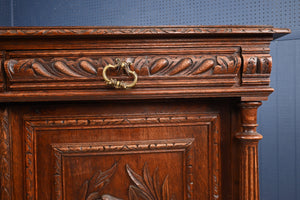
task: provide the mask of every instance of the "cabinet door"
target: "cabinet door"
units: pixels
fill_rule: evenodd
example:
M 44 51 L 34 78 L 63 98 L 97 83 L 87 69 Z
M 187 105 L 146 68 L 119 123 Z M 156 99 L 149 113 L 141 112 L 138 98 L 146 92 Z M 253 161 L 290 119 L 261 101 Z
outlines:
M 15 164 L 14 168 L 15 176 L 15 187 L 23 185 L 23 190 L 18 188 L 14 195 L 24 195 L 24 199 L 55 200 L 70 200 L 115 199 L 134 200 L 143 199 L 148 200 L 221 199 L 221 167 L 220 141 L 222 129 L 222 119 L 226 113 L 217 103 L 211 103 L 196 101 L 177 101 L 147 102 L 100 102 L 61 104 L 42 104 L 14 106 L 12 110 L 12 131 L 15 141 L 13 146 Z M 17 172 L 20 168 L 23 173 Z

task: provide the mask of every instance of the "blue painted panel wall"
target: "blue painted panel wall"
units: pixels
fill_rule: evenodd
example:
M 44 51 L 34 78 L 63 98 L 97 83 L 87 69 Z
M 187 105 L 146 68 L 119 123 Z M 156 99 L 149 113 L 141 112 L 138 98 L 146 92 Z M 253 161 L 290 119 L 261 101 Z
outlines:
M 300 39 L 296 40 L 285 40 L 272 42 L 271 47 L 271 54 L 273 58 L 272 74 L 271 79 L 271 85 L 276 91 L 269 97 L 269 101 L 265 102 L 259 111 L 259 126 L 258 130 L 263 134 L 264 138 L 260 143 L 259 156 L 261 188 L 261 195 L 263 200 L 280 200 L 289 199 L 298 200 L 300 197 L 300 125 L 300 81 L 298 77 L 300 76 Z
M 250 24 L 269 24 L 276 27 L 291 28 L 293 34 L 271 43 L 271 53 L 273 57 L 273 69 L 271 79 L 271 84 L 275 91 L 259 110 L 259 130 L 264 137 L 260 144 L 260 163 L 261 200 L 300 200 L 300 77 L 300 41 L 300 0 L 194 0 L 88 0 L 84 1 L 80 0 L 0 0 L 0 25 L 29 26 L 44 26 L 115 25 L 183 25 Z
M 0 0 L 0 26 L 11 26 L 11 0 Z

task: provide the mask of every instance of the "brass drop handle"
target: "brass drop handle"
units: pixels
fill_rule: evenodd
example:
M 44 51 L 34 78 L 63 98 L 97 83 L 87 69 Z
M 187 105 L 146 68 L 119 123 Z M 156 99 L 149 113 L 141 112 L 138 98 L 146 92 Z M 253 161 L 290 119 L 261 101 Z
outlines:
M 136 85 L 138 78 L 138 76 L 136 72 L 131 70 L 129 68 L 132 63 L 128 62 L 121 62 L 120 59 L 116 59 L 116 64 L 114 65 L 109 64 L 104 67 L 103 72 L 102 74 L 105 82 L 108 85 L 118 89 L 120 88 L 125 89 L 134 87 Z M 124 69 L 127 74 L 133 76 L 134 78 L 134 79 L 131 83 L 127 83 L 123 81 L 120 81 L 116 79 L 110 78 L 107 77 L 106 72 L 110 68 L 119 70 L 120 69 Z

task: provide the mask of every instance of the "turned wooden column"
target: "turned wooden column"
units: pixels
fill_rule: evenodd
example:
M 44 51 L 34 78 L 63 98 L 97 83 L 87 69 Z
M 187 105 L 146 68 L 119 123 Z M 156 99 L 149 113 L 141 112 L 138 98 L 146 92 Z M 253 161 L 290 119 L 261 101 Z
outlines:
M 239 169 L 240 170 L 239 175 L 240 176 L 239 181 L 239 190 L 240 188 L 239 199 L 242 200 L 259 200 L 259 184 L 258 161 L 258 140 L 262 139 L 262 135 L 256 132 L 256 127 L 258 126 L 257 121 L 257 111 L 258 107 L 263 103 L 259 102 L 242 102 L 240 105 L 241 110 L 242 126 L 242 132 L 236 134 L 236 138 L 240 141 L 240 147 L 239 145 L 240 150 Z

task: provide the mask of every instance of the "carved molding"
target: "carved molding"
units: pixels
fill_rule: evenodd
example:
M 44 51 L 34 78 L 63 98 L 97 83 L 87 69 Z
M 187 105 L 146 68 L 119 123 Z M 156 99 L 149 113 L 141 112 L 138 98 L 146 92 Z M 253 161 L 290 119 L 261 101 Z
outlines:
M 192 200 L 193 195 L 193 191 L 191 186 L 193 185 L 192 179 L 193 175 L 192 166 L 192 151 L 190 151 L 194 138 L 187 138 L 185 139 L 154 140 L 136 141 L 105 142 L 91 143 L 59 143 L 51 145 L 56 159 L 55 164 L 55 192 L 60 195 L 56 195 L 56 200 L 63 200 L 61 195 L 63 190 L 62 186 L 61 161 L 63 156 L 69 154 L 80 153 L 78 154 L 87 153 L 97 153 L 100 155 L 106 153 L 113 152 L 117 152 L 125 154 L 132 153 L 141 153 L 150 151 L 157 152 L 163 152 L 171 150 L 181 150 L 185 155 L 186 159 L 184 164 L 186 165 L 186 181 L 187 199 Z M 135 200 L 134 197 L 136 195 L 146 200 L 148 196 L 141 196 L 143 192 L 149 193 L 149 191 L 145 191 L 141 192 L 141 188 L 137 186 L 137 181 L 143 181 L 143 179 L 133 172 L 129 166 L 126 166 L 126 170 L 131 178 L 134 182 L 136 186 L 130 186 L 129 189 L 130 199 Z M 93 194 L 99 199 L 102 195 L 98 189 L 96 193 Z M 148 171 L 146 164 L 144 168 L 144 172 L 148 176 L 147 169 Z M 167 182 L 162 186 L 166 191 Z M 61 154 L 58 157 L 57 154 Z M 153 195 L 152 193 L 147 195 Z M 164 179 L 166 181 L 169 179 Z M 152 182 L 154 183 L 154 179 Z M 148 178 L 150 177 L 143 177 Z
M 49 117 L 49 118 L 43 120 L 31 118 L 29 122 L 30 126 L 39 127 L 43 127 L 45 126 L 51 128 L 51 127 L 60 128 L 72 127 L 76 126 L 81 127 L 94 127 L 109 128 L 118 126 L 127 127 L 136 127 L 159 126 L 164 126 L 168 124 L 186 125 L 205 122 L 210 121 L 214 121 L 217 117 L 217 115 L 211 114 L 194 114 L 191 113 L 187 114 L 182 114 L 170 115 L 166 114 L 146 116 L 144 115 L 111 116 L 93 117 L 95 116 L 84 117 L 80 117 L 80 120 L 76 117 L 64 116 L 53 118 Z
M 214 200 L 219 199 L 220 189 L 221 186 L 219 178 L 219 150 L 220 138 L 218 114 L 210 113 L 212 114 L 187 113 L 189 114 L 182 114 L 170 115 L 162 114 L 155 116 L 136 115 L 116 116 L 107 116 L 97 117 L 89 116 L 85 117 L 81 116 L 76 117 L 64 116 L 53 118 L 49 117 L 42 119 L 40 118 L 36 119 L 30 116 L 24 116 L 25 122 L 25 137 L 25 174 L 26 178 L 25 187 L 26 199 L 34 199 L 35 191 L 35 162 L 34 157 L 35 153 L 35 144 L 36 130 L 43 129 L 47 129 L 86 128 L 108 128 L 121 126 L 124 127 L 138 127 L 161 126 L 171 125 L 175 123 L 179 126 L 184 125 L 208 125 L 211 130 L 213 142 L 211 148 L 211 153 L 214 157 L 212 165 L 211 192 Z M 61 163 L 62 155 L 66 153 L 96 153 L 103 154 L 113 152 L 125 154 L 146 151 L 169 151 L 173 149 L 183 149 L 185 153 L 185 163 L 187 171 L 186 177 L 187 185 L 186 189 L 187 199 L 193 199 L 193 189 L 192 160 L 190 148 L 194 139 L 176 139 L 172 140 L 154 141 L 156 140 L 121 142 L 99 142 L 86 144 L 78 143 L 52 144 L 54 158 L 56 159 L 54 168 L 55 168 L 54 180 L 55 182 L 55 197 L 60 200 L 62 196 Z
M 260 56 L 248 55 L 244 55 L 243 57 L 244 61 L 243 70 L 243 74 L 269 74 L 271 73 L 272 63 L 272 57 L 270 56 Z
M 83 143 L 64 143 L 52 144 L 53 150 L 62 153 L 60 154 L 67 153 L 92 153 L 99 152 L 97 153 L 114 152 L 124 152 L 124 153 L 128 152 L 154 150 L 158 150 L 181 149 L 185 149 L 189 147 L 195 139 L 175 139 L 173 140 L 156 140 L 134 141 L 111 142 L 105 142 Z
M 54 166 L 54 191 L 55 199 L 58 200 L 62 200 L 63 198 L 62 190 L 59 189 L 61 188 L 63 183 L 62 182 L 61 177 L 62 167 L 61 169 L 62 155 L 57 151 L 53 151 L 54 159 L 55 157 Z
M 0 199 L 7 200 L 11 200 L 12 198 L 12 182 L 11 161 L 11 136 L 9 131 L 8 116 L 8 112 L 6 108 L 1 108 L 0 111 L 0 122 L 1 124 L 0 137 L 0 185 L 1 183 Z
M 176 35 L 185 34 L 189 35 L 198 34 L 206 34 L 210 33 L 221 34 L 242 34 L 275 33 L 288 33 L 291 31 L 288 29 L 278 29 L 271 26 L 207 26 L 189 26 L 157 27 L 152 27 L 150 26 L 148 27 L 89 27 L 82 28 L 78 27 L 74 27 L 66 28 L 68 27 L 54 28 L 21 28 L 4 28 L 0 29 L 0 36 L 31 36 L 35 35 L 44 36 L 55 36 L 62 35 L 60 36 L 73 35 L 144 35 L 167 34 Z
M 241 66 L 241 58 L 237 55 L 225 55 L 221 56 L 211 55 L 200 55 L 198 56 L 148 56 L 126 57 L 119 56 L 124 60 L 129 61 L 133 63 L 131 70 L 133 70 L 140 76 L 195 76 L 221 74 L 237 74 Z M 11 80 L 25 79 L 36 79 L 41 80 L 46 79 L 68 79 L 72 78 L 81 79 L 102 77 L 102 71 L 105 66 L 109 64 L 114 64 L 115 57 L 102 57 L 97 59 L 86 57 L 82 57 L 75 60 L 63 58 L 55 58 L 48 60 L 39 58 L 15 60 L 13 59 L 6 61 L 5 68 L 7 72 L 8 76 Z
M 30 124 L 26 123 L 25 126 L 25 151 L 25 197 L 26 200 L 30 200 L 35 199 L 35 195 L 34 191 L 35 187 L 35 183 L 34 172 L 35 174 L 34 167 L 34 152 L 35 152 L 34 148 L 35 140 L 34 127 L 30 126 Z
M 243 64 L 242 85 L 247 86 L 259 86 L 257 85 L 265 86 L 269 86 L 270 80 L 270 75 L 272 67 L 272 59 L 270 55 L 262 56 L 248 55 L 244 55 L 243 58 L 244 62 Z

